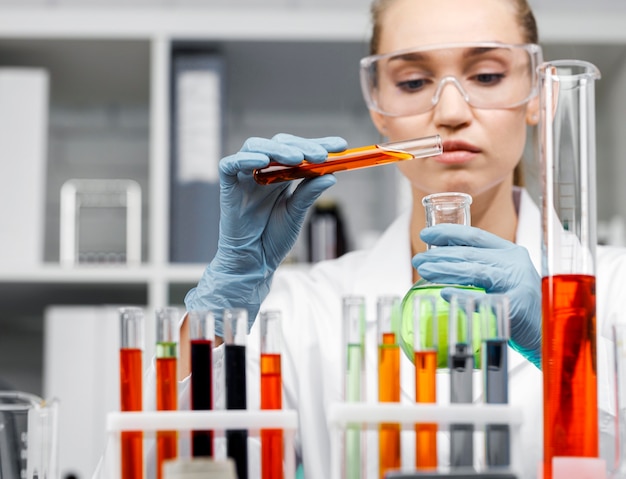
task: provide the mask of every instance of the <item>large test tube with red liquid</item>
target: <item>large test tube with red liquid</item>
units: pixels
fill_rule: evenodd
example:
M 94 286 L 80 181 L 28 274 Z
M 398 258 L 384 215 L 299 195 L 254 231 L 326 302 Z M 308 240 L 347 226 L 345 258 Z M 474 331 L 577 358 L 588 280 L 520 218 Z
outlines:
M 143 370 L 142 363 L 144 335 L 144 313 L 141 308 L 129 307 L 119 309 L 120 327 L 120 411 L 142 411 L 142 380 Z M 143 431 L 122 431 L 121 436 L 121 479 L 141 479 L 143 475 Z
M 178 410 L 177 391 L 178 322 L 180 318 L 180 312 L 175 308 L 162 308 L 156 310 L 156 335 L 157 339 L 156 348 L 156 405 L 158 411 Z M 178 433 L 174 430 L 157 431 L 157 479 L 161 479 L 163 475 L 162 467 L 164 461 L 177 458 L 178 454 Z
M 212 352 L 214 344 L 214 314 L 209 311 L 196 310 L 187 312 L 187 319 L 189 323 L 191 358 L 191 410 L 213 410 L 213 364 Z M 213 457 L 213 430 L 194 430 L 191 435 L 192 443 L 192 457 Z
M 260 315 L 261 337 L 260 360 L 261 386 L 261 410 L 282 410 L 281 345 L 282 340 L 281 321 L 281 312 L 276 310 L 262 311 Z M 262 429 L 260 433 L 261 437 L 261 449 L 262 479 L 280 479 L 284 478 L 283 467 L 283 431 L 279 429 Z
M 561 60 L 542 64 L 539 70 L 541 113 L 540 136 L 540 154 L 542 166 L 542 247 L 543 251 L 542 280 L 542 364 L 544 383 L 544 479 L 552 479 L 552 461 L 554 457 L 597 457 L 599 452 L 597 402 L 595 260 L 596 233 L 595 116 L 594 82 L 601 77 L 598 69 L 590 63 L 576 60 Z

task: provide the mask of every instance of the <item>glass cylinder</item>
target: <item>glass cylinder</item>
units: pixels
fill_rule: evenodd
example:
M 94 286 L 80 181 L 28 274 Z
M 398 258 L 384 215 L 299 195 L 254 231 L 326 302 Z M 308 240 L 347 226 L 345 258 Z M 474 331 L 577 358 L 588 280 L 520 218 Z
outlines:
M 436 306 L 439 337 L 437 367 L 446 368 L 448 364 L 447 356 L 448 334 L 447 330 L 449 306 L 447 301 L 442 298 L 440 294 L 441 290 L 446 287 L 454 287 L 482 291 L 482 289 L 471 286 L 432 283 L 421 278 L 416 282 L 405 296 L 402 302 L 402 316 L 399 342 L 405 354 L 413 361 L 414 357 L 413 321 L 414 321 L 413 309 L 415 297 L 421 295 L 434 296 L 438 299 Z M 468 194 L 457 192 L 446 192 L 428 195 L 421 200 L 425 209 L 426 227 L 447 223 L 452 224 L 470 225 L 471 221 L 470 206 L 473 198 Z M 474 352 L 476 367 L 480 366 L 480 342 L 479 335 L 475 334 Z M 428 318 L 422 318 L 423 328 L 428 324 Z M 474 324 L 479 328 L 479 321 Z M 428 245 L 429 250 L 432 245 Z
M 542 313 L 543 320 L 542 363 L 544 382 L 544 479 L 552 479 L 552 458 L 561 456 L 580 457 L 598 457 L 598 433 L 596 358 L 595 252 L 596 244 L 595 105 L 594 83 L 600 76 L 598 69 L 590 63 L 576 60 L 561 60 L 542 64 L 539 70 L 541 112 L 540 135 L 540 156 L 542 168 Z

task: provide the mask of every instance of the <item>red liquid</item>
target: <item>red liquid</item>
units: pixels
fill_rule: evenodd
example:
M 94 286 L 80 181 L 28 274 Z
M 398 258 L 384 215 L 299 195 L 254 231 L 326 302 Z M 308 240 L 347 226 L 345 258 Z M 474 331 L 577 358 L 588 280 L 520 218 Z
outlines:
M 322 163 L 310 163 L 306 161 L 299 165 L 291 167 L 272 163 L 267 167 L 254 172 L 254 180 L 260 184 L 266 184 L 303 178 L 310 178 L 339 171 L 363 168 L 414 158 L 412 154 L 402 151 L 386 150 L 374 145 L 345 150 L 340 153 L 330 153 L 326 162 Z
M 142 349 L 121 348 L 120 353 L 120 395 L 121 411 L 142 411 Z M 139 479 L 143 477 L 143 433 L 139 431 L 122 431 L 121 436 L 121 479 Z
M 379 402 L 400 402 L 400 349 L 394 333 L 383 333 L 382 342 L 379 346 L 379 368 L 378 372 L 379 390 Z M 379 478 L 383 479 L 387 471 L 400 469 L 401 465 L 400 432 L 400 424 L 385 423 L 380 425 L 379 432 Z
M 157 410 L 161 411 L 166 410 L 177 410 L 177 359 L 174 357 L 156 358 L 156 368 Z M 172 459 L 177 457 L 177 431 L 157 431 L 157 479 L 162 479 L 162 465 L 164 460 Z
M 260 360 L 261 376 L 261 409 L 282 409 L 281 355 L 277 354 L 261 354 Z M 262 479 L 279 479 L 283 477 L 283 433 L 281 429 L 261 429 L 262 471 Z
M 596 365 L 596 318 L 595 277 L 586 275 L 557 275 L 542 279 L 543 338 L 542 349 L 542 365 L 544 380 L 544 479 L 552 479 L 552 458 L 558 456 L 598 457 L 598 431 Z
M 436 403 L 436 384 L 437 352 L 435 349 L 430 351 L 420 351 L 414 353 L 416 397 L 416 402 L 421 403 Z M 415 428 L 416 436 L 416 469 L 437 469 L 437 424 L 424 423 L 426 424 L 416 424 Z

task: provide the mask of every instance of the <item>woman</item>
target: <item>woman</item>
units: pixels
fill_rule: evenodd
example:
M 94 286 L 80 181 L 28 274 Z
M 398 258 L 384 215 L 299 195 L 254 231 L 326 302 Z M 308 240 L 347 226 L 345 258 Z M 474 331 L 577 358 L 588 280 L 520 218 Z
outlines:
M 302 182 L 291 195 L 286 184 L 259 187 L 252 178 L 252 171 L 273 160 L 288 164 L 324 160 L 328 152 L 341 151 L 347 144 L 337 137 L 309 140 L 282 134 L 270 139 L 251 138 L 238 153 L 220 161 L 221 211 L 219 250 L 197 286 L 186 297 L 187 310 L 210 309 L 218 315 L 217 333 L 222 333 L 219 317 L 223 308 L 246 307 L 252 323 L 260 308 L 282 311 L 285 354 L 283 360 L 284 407 L 299 411 L 299 444 L 306 477 L 330 478 L 330 442 L 326 420 L 327 406 L 342 397 L 341 344 L 341 298 L 351 293 L 366 296 L 368 308 L 368 336 L 375 335 L 375 300 L 383 295 L 403 296 L 417 279 L 481 286 L 489 293 L 506 293 L 511 299 L 512 351 L 510 362 L 510 403 L 523 408 L 526 420 L 522 433 L 524 477 L 535 477 L 541 454 L 542 377 L 539 369 L 541 344 L 539 211 L 524 190 L 513 186 L 526 138 L 526 127 L 538 123 L 538 105 L 533 68 L 540 59 L 535 21 L 525 0 L 376 0 L 372 7 L 374 26 L 370 58 L 365 60 L 362 73 L 372 120 L 381 134 L 391 142 L 440 133 L 444 142 L 443 156 L 398 163 L 398 167 L 412 187 L 411 208 L 394 222 L 371 250 L 350 253 L 338 259 L 316 265 L 311 271 L 274 271 L 295 242 L 309 205 L 336 180 L 330 175 Z M 437 227 L 426 229 L 422 199 L 426 194 L 445 191 L 461 191 L 472 195 L 472 228 Z M 411 368 L 403 356 L 402 400 L 412 401 Z M 258 324 L 251 328 L 249 358 L 258 355 Z M 368 352 L 369 366 L 376 364 L 376 351 Z M 451 246 L 426 251 L 426 243 Z M 601 409 L 611 412 L 601 398 Z

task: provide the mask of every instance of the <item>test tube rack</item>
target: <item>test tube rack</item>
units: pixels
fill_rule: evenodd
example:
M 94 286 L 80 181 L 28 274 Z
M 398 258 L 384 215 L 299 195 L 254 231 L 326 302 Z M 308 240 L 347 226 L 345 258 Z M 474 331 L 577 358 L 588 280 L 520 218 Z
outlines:
M 522 408 L 513 406 L 497 404 L 455 404 L 443 405 L 420 403 L 413 404 L 391 403 L 353 403 L 340 402 L 329 405 L 328 423 L 331 434 L 331 479 L 342 479 L 342 434 L 348 425 L 360 425 L 363 431 L 370 429 L 377 429 L 381 423 L 395 423 L 400 424 L 402 429 L 413 430 L 416 423 L 437 423 L 441 431 L 447 430 L 451 424 L 473 424 L 478 430 L 489 424 L 508 424 L 511 428 L 511 450 L 512 454 L 510 472 L 518 475 L 521 470 L 521 442 L 520 431 L 523 420 Z
M 247 429 L 252 437 L 257 436 L 260 429 L 267 428 L 284 430 L 284 450 L 289 452 L 284 456 L 284 479 L 295 479 L 295 462 L 294 443 L 297 426 L 297 412 L 292 410 L 213 410 L 209 411 L 153 411 L 131 412 L 108 412 L 106 428 L 108 436 L 108 444 L 105 456 L 106 464 L 101 469 L 100 479 L 115 479 L 119 478 L 120 465 L 121 431 L 142 431 L 151 435 L 161 430 L 176 430 L 180 432 L 185 432 L 195 430 L 209 430 L 222 431 L 230 429 Z

